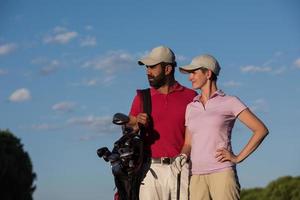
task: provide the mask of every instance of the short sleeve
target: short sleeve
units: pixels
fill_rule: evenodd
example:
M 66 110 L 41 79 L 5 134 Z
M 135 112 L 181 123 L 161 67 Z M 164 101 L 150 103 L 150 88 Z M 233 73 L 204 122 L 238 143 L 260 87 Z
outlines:
M 190 108 L 190 104 L 188 104 L 186 108 L 185 117 L 185 126 L 188 126 L 190 117 L 189 118 Z
M 237 117 L 241 112 L 247 108 L 247 107 L 239 98 L 234 96 L 232 99 L 231 104 L 232 112 L 235 117 Z
M 133 116 L 137 116 L 141 111 L 141 99 L 139 95 L 137 94 L 134 98 L 132 103 L 130 112 L 129 114 Z

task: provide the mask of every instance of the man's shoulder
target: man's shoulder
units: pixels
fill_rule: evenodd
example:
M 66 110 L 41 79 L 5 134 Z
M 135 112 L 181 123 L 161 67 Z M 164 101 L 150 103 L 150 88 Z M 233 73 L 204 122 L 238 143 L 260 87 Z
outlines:
M 183 86 L 181 91 L 179 91 L 178 95 L 179 95 L 178 97 L 186 100 L 184 101 L 187 103 L 189 103 L 193 101 L 193 100 L 197 95 L 196 91 L 193 90 L 184 86 Z
M 185 91 L 188 95 L 189 94 L 193 96 L 196 96 L 197 94 L 198 93 L 194 90 L 185 86 L 182 86 L 184 93 Z

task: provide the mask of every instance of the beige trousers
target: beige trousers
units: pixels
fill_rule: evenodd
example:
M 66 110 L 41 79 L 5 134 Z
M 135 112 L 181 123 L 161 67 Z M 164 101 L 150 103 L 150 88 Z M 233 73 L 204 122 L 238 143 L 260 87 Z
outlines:
M 229 169 L 224 171 L 203 175 L 192 175 L 190 182 L 190 200 L 240 200 L 240 187 L 237 175 L 236 176 L 236 171 L 232 169 Z
M 178 174 L 172 170 L 171 165 L 157 164 L 151 164 L 150 169 L 147 173 L 141 184 L 139 198 L 142 200 L 187 200 L 188 198 L 189 171 L 188 163 L 184 165 L 180 174 L 180 197 L 177 197 L 178 192 L 177 191 L 177 184 Z

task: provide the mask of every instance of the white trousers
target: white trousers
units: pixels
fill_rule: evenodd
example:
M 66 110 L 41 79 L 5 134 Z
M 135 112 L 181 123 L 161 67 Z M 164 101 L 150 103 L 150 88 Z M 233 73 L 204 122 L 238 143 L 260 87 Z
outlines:
M 172 170 L 171 165 L 159 164 L 151 164 L 150 168 L 147 173 L 141 184 L 140 188 L 140 192 L 139 196 L 140 200 L 187 200 L 188 198 L 189 171 L 188 163 L 184 165 L 180 174 L 180 189 L 179 187 L 180 192 L 177 192 L 178 190 L 177 185 L 178 187 L 178 174 Z M 176 196 L 179 193 L 180 196 Z

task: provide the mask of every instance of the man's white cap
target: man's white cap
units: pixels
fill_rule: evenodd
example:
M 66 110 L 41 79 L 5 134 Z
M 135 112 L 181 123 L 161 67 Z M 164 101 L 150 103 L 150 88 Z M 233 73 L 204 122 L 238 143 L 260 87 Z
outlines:
M 167 47 L 163 46 L 159 46 L 151 50 L 151 52 L 145 57 L 137 61 L 139 65 L 143 65 L 152 66 L 158 64 L 162 62 L 169 63 L 176 63 L 175 60 L 175 55 L 171 49 Z
M 183 66 L 179 68 L 180 72 L 185 73 L 189 73 L 197 69 L 201 68 L 205 68 L 211 70 L 217 77 L 219 73 L 221 68 L 218 62 L 213 56 L 206 54 L 205 55 L 201 55 L 196 57 L 192 60 L 191 64 L 184 66 Z

